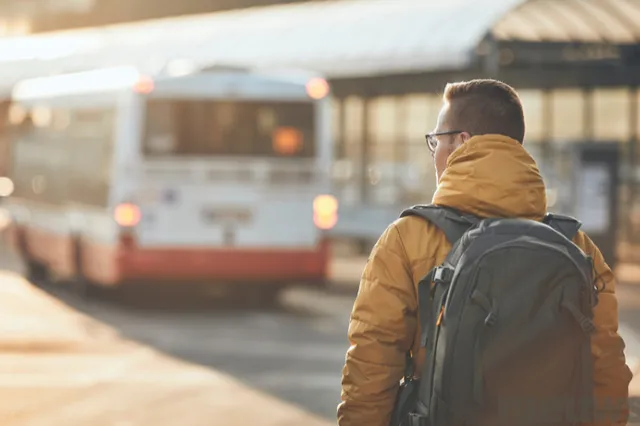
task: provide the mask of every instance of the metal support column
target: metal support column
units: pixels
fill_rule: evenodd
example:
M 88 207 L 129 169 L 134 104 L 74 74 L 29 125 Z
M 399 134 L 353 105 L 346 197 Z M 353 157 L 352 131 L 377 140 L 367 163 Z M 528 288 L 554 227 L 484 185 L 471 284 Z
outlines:
M 339 110 L 338 118 L 340 123 L 337 123 L 338 129 L 337 141 L 335 141 L 336 145 L 336 159 L 344 159 L 346 156 L 346 143 L 347 139 L 346 134 L 346 102 L 345 98 L 338 98 L 337 103 Z
M 595 131 L 594 112 L 594 101 L 593 90 L 591 87 L 583 88 L 582 94 L 583 100 L 583 114 L 584 136 L 585 140 L 592 141 L 594 140 Z
M 371 155 L 370 150 L 369 120 L 370 100 L 369 98 L 364 98 L 362 106 L 362 122 L 361 145 L 361 185 L 360 192 L 362 204 L 368 204 L 370 200 L 370 178 L 369 176 L 370 160 Z
M 628 212 L 623 216 L 627 219 L 625 225 L 631 244 L 640 242 L 640 232 L 631 232 L 634 230 L 632 213 L 636 204 L 638 196 L 638 161 L 640 137 L 640 123 L 638 119 L 640 113 L 638 99 L 638 87 L 633 86 L 629 88 L 629 128 L 630 132 L 628 144 L 628 168 L 627 181 L 628 189 L 627 206 L 623 209 Z
M 543 135 L 541 143 L 541 155 L 544 169 L 548 169 L 552 158 L 551 151 L 552 147 L 551 146 L 553 136 L 554 116 L 552 91 L 549 89 L 544 89 L 542 92 L 542 121 Z
M 407 104 L 403 96 L 398 96 L 395 100 L 395 108 L 394 151 L 394 185 L 399 189 L 402 185 L 402 177 L 399 173 L 399 169 L 404 171 L 405 167 L 399 165 L 407 163 L 407 140 L 405 130 L 406 132 L 407 114 Z

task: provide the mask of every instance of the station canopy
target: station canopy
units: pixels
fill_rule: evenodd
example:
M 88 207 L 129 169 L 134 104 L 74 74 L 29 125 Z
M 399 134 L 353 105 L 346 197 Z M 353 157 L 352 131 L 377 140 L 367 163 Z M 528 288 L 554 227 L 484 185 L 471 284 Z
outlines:
M 136 65 L 143 72 L 154 72 L 174 62 L 190 62 L 196 66 L 227 65 L 307 69 L 335 79 L 445 70 L 461 70 L 470 65 L 476 56 L 479 44 L 488 37 L 500 41 L 599 43 L 620 45 L 638 43 L 640 38 L 640 0 L 330 0 L 325 1 L 272 6 L 93 28 L 55 32 L 0 40 L 0 80 L 6 92 L 19 79 L 117 65 Z

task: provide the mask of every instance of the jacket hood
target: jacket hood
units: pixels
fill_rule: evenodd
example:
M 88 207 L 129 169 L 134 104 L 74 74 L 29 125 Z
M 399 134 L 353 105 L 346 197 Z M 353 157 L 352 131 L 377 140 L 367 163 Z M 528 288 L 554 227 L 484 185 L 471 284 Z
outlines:
M 547 207 L 545 186 L 540 172 L 534 159 L 518 141 L 502 135 L 484 135 L 473 137 L 451 154 L 447 161 L 447 167 L 441 178 L 437 189 L 433 197 L 433 204 L 448 206 L 481 217 L 516 217 L 536 220 L 540 220 L 544 217 Z

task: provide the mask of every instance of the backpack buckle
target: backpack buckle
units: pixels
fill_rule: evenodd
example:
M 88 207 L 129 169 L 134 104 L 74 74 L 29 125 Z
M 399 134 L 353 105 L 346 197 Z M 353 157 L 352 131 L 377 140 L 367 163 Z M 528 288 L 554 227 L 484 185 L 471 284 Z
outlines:
M 595 332 L 596 328 L 593 322 L 589 318 L 585 316 L 579 321 L 580 326 L 584 332 L 589 334 Z
M 436 284 L 446 284 L 450 283 L 454 275 L 454 269 L 445 266 L 441 266 L 436 268 L 434 275 L 433 282 Z
M 491 327 L 495 325 L 497 322 L 497 314 L 493 312 L 490 312 L 487 316 L 484 321 L 485 326 Z
M 427 417 L 423 415 L 416 413 L 409 413 L 406 424 L 408 425 L 406 426 L 428 426 L 429 422 Z

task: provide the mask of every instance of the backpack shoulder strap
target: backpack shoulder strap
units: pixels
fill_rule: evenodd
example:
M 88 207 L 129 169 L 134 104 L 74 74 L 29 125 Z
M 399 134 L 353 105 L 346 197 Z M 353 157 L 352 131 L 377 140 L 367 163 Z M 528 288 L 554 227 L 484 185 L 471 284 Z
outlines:
M 403 211 L 399 217 L 418 216 L 430 222 L 439 228 L 445 235 L 447 239 L 453 246 L 446 259 L 445 264 L 432 268 L 429 272 L 418 284 L 418 299 L 420 324 L 422 332 L 420 342 L 422 347 L 426 346 L 431 328 L 427 326 L 430 321 L 435 321 L 433 307 L 431 302 L 432 292 L 436 287 L 432 286 L 432 282 L 444 281 L 449 282 L 453 274 L 453 270 L 450 266 L 446 266 L 448 260 L 450 264 L 452 259 L 460 250 L 459 243 L 463 235 L 481 220 L 473 216 L 463 214 L 449 207 L 430 205 L 416 205 Z
M 474 216 L 463 214 L 451 208 L 442 206 L 431 205 L 416 205 L 410 208 L 406 209 L 401 213 L 400 217 L 411 216 L 418 216 L 432 223 L 440 229 L 441 229 L 450 243 L 455 244 L 461 238 L 464 233 L 480 221 Z
M 555 230 L 565 236 L 567 239 L 572 240 L 578 232 L 582 225 L 580 221 L 572 217 L 564 215 L 557 214 L 547 213 L 542 222 L 550 226 Z

